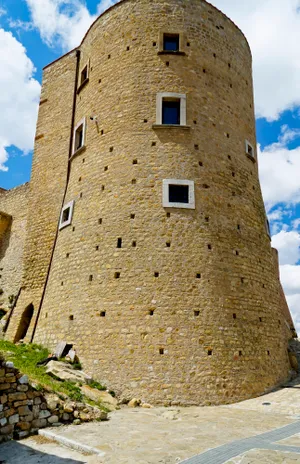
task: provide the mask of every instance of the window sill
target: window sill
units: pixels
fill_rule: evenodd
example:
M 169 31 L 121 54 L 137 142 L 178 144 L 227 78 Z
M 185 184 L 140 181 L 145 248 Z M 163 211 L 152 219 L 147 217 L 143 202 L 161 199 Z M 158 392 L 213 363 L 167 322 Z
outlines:
M 161 124 L 153 124 L 152 127 L 154 129 L 179 129 L 188 130 L 192 127 L 191 126 L 185 125 Z
M 157 55 L 173 55 L 182 56 L 186 56 L 186 53 L 182 51 L 173 51 L 161 50 L 163 51 L 158 51 Z
M 165 202 L 167 203 L 163 203 L 163 207 L 166 208 L 187 209 L 191 209 L 195 210 L 195 204 L 193 203 L 173 203 Z
M 256 163 L 256 158 L 255 157 L 250 155 L 251 154 L 246 153 L 246 156 L 254 163 Z
M 79 94 L 81 91 L 87 84 L 89 82 L 89 78 L 88 78 L 83 82 L 82 82 L 80 86 L 79 86 L 77 90 L 77 94 Z
M 67 221 L 69 222 L 61 223 L 59 226 L 59 231 L 60 231 L 67 227 L 71 225 L 71 222 Z
M 70 162 L 71 161 L 77 156 L 81 153 L 82 153 L 86 150 L 86 146 L 84 144 L 83 146 L 79 148 L 79 149 L 74 152 L 70 158 Z

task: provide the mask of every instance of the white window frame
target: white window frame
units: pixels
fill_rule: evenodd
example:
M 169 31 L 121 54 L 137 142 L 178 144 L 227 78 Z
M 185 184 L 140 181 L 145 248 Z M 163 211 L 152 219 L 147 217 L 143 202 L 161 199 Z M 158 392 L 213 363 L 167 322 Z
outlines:
M 195 190 L 194 181 L 187 180 L 171 179 L 164 179 L 163 182 L 163 207 L 168 208 L 176 208 L 191 209 L 195 209 Z M 169 185 L 181 185 L 188 186 L 189 188 L 189 203 L 181 203 L 170 202 L 169 199 Z
M 254 159 L 256 158 L 255 154 L 255 150 L 253 145 L 247 140 L 245 140 L 245 149 L 246 153 L 250 158 Z M 251 155 L 249 152 L 249 146 L 251 149 L 253 154 Z
M 266 217 L 265 220 L 265 226 L 267 234 L 269 237 L 270 239 L 271 237 L 271 232 L 270 223 L 268 217 Z
M 89 62 L 88 62 L 81 68 L 80 75 L 79 84 L 79 88 L 87 81 L 89 80 Z M 85 68 L 87 68 L 87 76 L 85 80 L 81 82 L 82 78 L 82 74 Z
M 63 206 L 61 213 L 59 225 L 59 230 L 60 230 L 70 225 L 71 225 L 72 221 L 74 206 L 74 200 L 70 202 Z M 64 221 L 63 222 L 63 218 L 64 212 L 68 209 L 70 210 L 68 220 Z
M 162 116 L 163 110 L 162 112 L 163 100 L 166 99 L 179 99 L 180 101 L 180 126 L 186 126 L 186 98 L 187 100 L 186 94 L 183 94 L 168 92 L 157 93 L 156 106 L 156 124 L 159 125 L 164 126 L 162 122 Z M 169 125 L 165 125 L 165 126 L 169 127 Z M 175 127 L 178 126 L 174 125 Z
M 73 146 L 72 153 L 73 155 L 81 150 L 85 145 L 86 126 L 86 118 L 84 117 L 83 119 L 79 121 L 77 125 L 75 126 L 73 134 Z M 77 149 L 75 149 L 76 145 L 76 134 L 78 130 L 82 125 L 83 127 L 83 131 L 82 146 Z

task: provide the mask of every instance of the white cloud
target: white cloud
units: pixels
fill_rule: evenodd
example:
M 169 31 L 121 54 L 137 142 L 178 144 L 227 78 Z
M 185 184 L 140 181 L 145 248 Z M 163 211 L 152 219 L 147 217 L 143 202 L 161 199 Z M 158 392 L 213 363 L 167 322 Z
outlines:
M 287 231 L 281 230 L 280 232 L 272 237 L 272 246 L 278 249 L 279 253 L 279 261 L 281 265 L 293 265 L 297 263 L 300 259 L 300 234 L 295 231 Z M 297 285 L 300 286 L 300 278 Z
M 295 327 L 299 335 L 300 331 L 300 289 L 298 286 L 298 293 L 287 295 L 287 302 L 289 306 L 293 319 Z
M 9 27 L 13 29 L 17 29 L 18 31 L 22 30 L 27 32 L 33 30 L 34 28 L 33 23 L 28 21 L 23 21 L 19 19 L 15 20 L 14 20 L 10 18 L 9 23 Z
M 22 44 L 15 39 L 11 33 L 0 28 L 0 86 L 1 90 L 0 95 L 0 170 L 4 171 L 8 168 L 4 165 L 8 158 L 7 148 L 13 145 L 17 147 L 25 153 L 28 153 L 33 147 L 33 142 L 36 122 L 40 85 L 33 77 L 35 70 L 33 64 L 26 54 L 26 51 Z
M 259 172 L 263 195 L 267 211 L 271 209 L 278 203 L 296 204 L 300 202 L 300 184 L 299 180 L 300 166 L 300 146 L 290 151 L 285 144 L 300 136 L 299 130 L 290 130 L 287 126 L 283 126 L 281 132 L 278 142 L 268 146 L 263 149 L 258 144 Z
M 284 265 L 280 267 L 281 281 L 284 289 L 289 307 L 292 315 L 296 329 L 300 334 L 300 266 Z
M 269 221 L 281 221 L 284 216 L 284 212 L 281 207 L 277 209 L 268 214 L 268 217 Z
M 41 37 L 46 44 L 51 47 L 59 46 L 65 51 L 74 48 L 79 45 L 86 32 L 94 20 L 105 10 L 117 2 L 117 0 L 104 0 L 100 1 L 97 7 L 97 15 L 91 15 L 82 0 L 26 0 L 28 6 L 30 10 L 32 18 L 32 24 L 39 30 Z
M 300 266 L 294 265 L 281 265 L 280 268 L 281 281 L 287 295 L 291 296 L 292 295 L 300 294 Z M 300 306 L 299 308 L 299 314 L 300 312 Z
M 300 226 L 300 218 L 297 219 L 292 222 L 293 229 L 298 229 Z
M 278 249 L 279 253 L 280 271 L 281 282 L 286 296 L 287 300 L 294 322 L 297 331 L 300 333 L 300 266 L 296 264 L 300 258 L 300 235 L 296 230 L 288 231 L 281 230 L 281 232 L 272 237 L 272 246 Z
M 211 3 L 224 12 L 241 28 L 246 35 L 250 44 L 253 55 L 256 110 L 258 116 L 272 120 L 277 119 L 282 111 L 293 108 L 300 105 L 299 83 L 300 79 L 300 50 L 298 45 L 300 41 L 300 14 L 299 10 L 300 4 L 299 0 L 239 0 L 211 0 Z
M 299 90 L 300 72 L 299 62 L 300 58 L 300 15 L 299 10 L 300 0 L 242 0 L 238 2 L 234 0 L 210 0 L 214 5 L 230 17 L 244 32 L 248 39 L 252 50 L 254 61 L 254 74 L 257 116 L 272 120 L 277 119 L 282 111 L 294 108 L 300 104 L 300 94 Z M 83 0 L 25 0 L 31 12 L 33 25 L 39 30 L 42 38 L 49 46 L 59 46 L 65 51 L 78 46 L 87 30 L 97 15 L 91 15 Z M 97 14 L 101 13 L 106 9 L 119 1 L 117 0 L 103 0 L 98 3 Z

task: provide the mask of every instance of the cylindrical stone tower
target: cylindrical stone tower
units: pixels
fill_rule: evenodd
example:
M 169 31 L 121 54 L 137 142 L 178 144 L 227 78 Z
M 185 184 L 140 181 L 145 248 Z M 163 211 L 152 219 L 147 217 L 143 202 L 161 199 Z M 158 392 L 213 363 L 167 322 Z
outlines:
M 175 404 L 212 404 L 232 402 L 262 393 L 288 376 L 289 365 L 286 348 L 289 334 L 282 315 L 280 285 L 274 264 L 258 176 L 253 98 L 251 52 L 243 34 L 224 14 L 203 0 L 123 0 L 100 16 L 87 33 L 79 49 L 78 82 L 76 89 L 73 138 L 65 200 L 34 339 L 53 348 L 61 339 L 73 342 L 85 369 L 114 390 L 126 397 L 138 396 L 149 402 Z

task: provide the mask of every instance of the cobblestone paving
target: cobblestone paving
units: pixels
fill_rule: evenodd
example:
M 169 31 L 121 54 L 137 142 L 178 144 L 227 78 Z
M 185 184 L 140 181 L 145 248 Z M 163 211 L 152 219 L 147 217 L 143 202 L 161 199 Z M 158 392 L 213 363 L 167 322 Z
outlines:
M 294 453 L 284 453 L 275 451 L 265 450 L 253 450 L 245 454 L 227 462 L 226 464 L 287 464 L 294 464 L 299 463 L 299 455 Z
M 300 421 L 299 421 L 281 428 L 270 431 L 245 440 L 239 440 L 208 451 L 184 461 L 185 464 L 224 464 L 229 460 L 244 453 L 254 449 L 260 449 L 286 452 L 299 453 L 298 462 L 300 462 L 300 447 L 283 445 L 274 443 L 292 436 L 300 432 Z
M 165 408 L 137 409 L 123 408 L 111 414 L 108 422 L 86 424 L 79 426 L 67 426 L 50 429 L 58 438 L 69 438 L 79 443 L 96 448 L 104 454 L 100 456 L 82 456 L 58 445 L 32 445 L 32 440 L 23 440 L 21 444 L 28 447 L 28 454 L 32 448 L 42 453 L 38 462 L 48 464 L 48 455 L 52 459 L 51 463 L 64 464 L 73 461 L 86 464 L 215 464 L 219 463 L 236 464 L 300 464 L 300 387 L 280 389 L 267 395 L 232 405 L 216 407 Z M 14 454 L 8 464 L 37 463 L 23 459 L 18 462 Z M 4 451 L 3 446 L 0 450 L 0 462 Z

